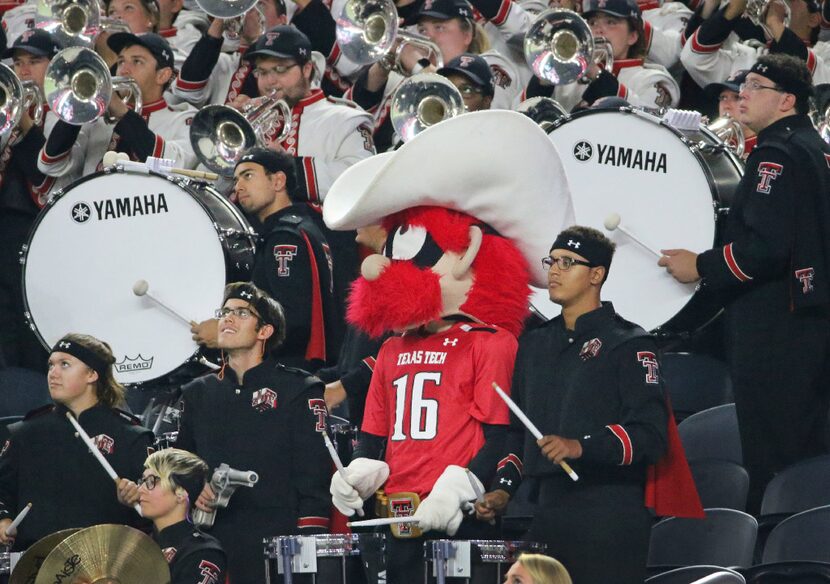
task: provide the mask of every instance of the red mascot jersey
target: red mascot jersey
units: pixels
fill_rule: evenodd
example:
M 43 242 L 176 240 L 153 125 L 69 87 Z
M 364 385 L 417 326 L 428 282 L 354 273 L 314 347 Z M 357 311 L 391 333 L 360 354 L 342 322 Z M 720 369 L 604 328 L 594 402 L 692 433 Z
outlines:
M 431 334 L 416 330 L 386 341 L 379 352 L 367 398 L 362 431 L 387 438 L 386 460 L 391 470 L 385 489 L 387 493 L 406 491 L 417 492 L 422 499 L 430 492 L 434 483 L 449 464 L 466 467 L 484 444 L 482 424 L 509 424 L 508 408 L 492 388 L 492 381 L 509 390 L 518 342 L 512 334 L 495 326 L 471 323 L 456 323 L 447 331 Z

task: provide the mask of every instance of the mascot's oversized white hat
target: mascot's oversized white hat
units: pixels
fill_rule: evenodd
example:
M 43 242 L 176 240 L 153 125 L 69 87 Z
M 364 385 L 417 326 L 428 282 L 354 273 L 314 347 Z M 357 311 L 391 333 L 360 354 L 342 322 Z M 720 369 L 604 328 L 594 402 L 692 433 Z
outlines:
M 394 152 L 376 155 L 349 167 L 334 183 L 325 198 L 323 216 L 326 224 L 332 229 L 348 230 L 380 222 L 382 218 L 402 210 L 418 206 L 439 206 L 463 212 L 485 222 L 515 242 L 528 262 L 533 284 L 547 288 L 547 273 L 538 261 L 549 253 L 550 246 L 558 233 L 575 222 L 568 181 L 557 149 L 539 126 L 523 114 L 506 110 L 489 110 L 463 114 L 428 128 Z

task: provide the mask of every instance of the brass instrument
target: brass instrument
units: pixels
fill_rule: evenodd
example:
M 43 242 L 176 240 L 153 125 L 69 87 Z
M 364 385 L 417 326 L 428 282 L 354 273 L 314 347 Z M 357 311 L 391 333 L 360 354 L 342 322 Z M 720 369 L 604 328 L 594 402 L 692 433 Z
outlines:
M 11 135 L 14 128 L 18 126 L 25 112 L 34 106 L 34 115 L 33 120 L 36 126 L 42 121 L 44 99 L 40 90 L 33 81 L 20 81 L 12 69 L 0 63 L 0 138 L 5 142 Z
M 745 147 L 745 138 L 742 126 L 739 122 L 727 114 L 714 120 L 714 121 L 706 126 L 711 131 L 739 158 L 743 156 Z
M 515 110 L 526 115 L 540 126 L 544 131 L 549 132 L 560 118 L 565 117 L 567 113 L 558 102 L 551 98 L 545 97 L 532 97 L 520 103 Z
M 431 73 L 421 73 L 404 80 L 393 95 L 390 112 L 390 120 L 397 134 L 405 142 L 429 127 L 447 119 L 458 116 L 466 111 L 462 96 L 458 89 L 445 77 Z
M 223 34 L 228 41 L 235 41 L 239 40 L 243 26 L 243 22 L 246 14 L 251 10 L 256 10 L 259 17 L 261 33 L 265 31 L 266 25 L 264 14 L 258 6 L 258 0 L 195 0 L 200 9 L 209 15 L 224 20 Z
M 111 32 L 131 32 L 127 24 L 117 19 L 101 17 L 101 6 L 99 0 L 38 0 L 36 12 L 36 28 L 43 29 L 54 35 L 63 47 L 77 46 L 90 47 L 94 44 L 96 36 L 104 31 Z

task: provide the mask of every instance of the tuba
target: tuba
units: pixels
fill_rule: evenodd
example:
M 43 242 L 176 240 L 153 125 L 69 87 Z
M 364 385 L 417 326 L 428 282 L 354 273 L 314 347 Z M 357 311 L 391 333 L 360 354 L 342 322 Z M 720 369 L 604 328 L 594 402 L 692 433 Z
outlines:
M 465 107 L 461 93 L 449 80 L 439 75 L 431 73 L 421 73 L 408 78 L 400 84 L 393 95 L 390 111 L 390 120 L 396 132 L 405 143 L 410 139 L 427 128 L 445 120 L 464 113 Z
M 349 60 L 358 65 L 368 65 L 379 61 L 388 55 L 394 56 L 394 68 L 403 75 L 408 76 L 401 64 L 401 53 L 406 45 L 416 46 L 424 50 L 434 65 L 439 68 L 443 66 L 441 51 L 437 45 L 424 36 L 400 30 L 398 24 L 398 13 L 392 0 L 347 0 L 336 23 L 337 42 L 342 52 Z
M 46 70 L 44 82 L 44 93 L 51 110 L 64 122 L 75 125 L 90 123 L 105 115 L 114 92 L 125 92 L 129 94 L 125 99 L 134 101 L 134 112 L 141 114 L 142 103 L 140 89 L 133 78 L 125 77 L 112 77 L 104 60 L 93 50 L 81 47 L 70 47 L 59 52 L 52 60 Z
M 604 62 L 605 71 L 613 71 L 613 51 L 609 42 L 601 37 L 594 37 L 588 24 L 581 16 L 572 11 L 564 9 L 549 9 L 540 14 L 532 23 L 524 38 L 524 53 L 526 61 L 536 76 L 551 83 L 559 85 L 567 84 L 582 80 L 591 64 Z
M 285 101 L 276 99 L 273 94 L 256 98 L 247 103 L 241 112 L 229 106 L 213 105 L 202 108 L 193 119 L 190 134 L 191 144 L 199 161 L 212 171 L 224 176 L 231 176 L 235 166 L 245 151 L 254 146 L 264 144 L 268 135 L 282 124 L 282 129 L 276 140 L 283 141 L 291 131 L 291 109 Z
M 33 81 L 20 81 L 12 69 L 0 63 L 0 138 L 5 142 L 11 134 L 14 128 L 18 126 L 24 113 L 33 106 L 35 108 L 33 120 L 36 126 L 42 121 L 44 100 L 40 90 Z
M 538 124 L 544 131 L 549 133 L 559 119 L 567 116 L 567 113 L 558 102 L 551 98 L 547 97 L 533 97 L 522 102 L 517 106 L 516 111 L 525 115 Z
M 256 10 L 259 16 L 260 26 L 260 30 L 264 33 L 266 26 L 265 18 L 262 11 L 258 6 L 258 0 L 196 0 L 196 3 L 201 10 L 211 16 L 224 20 L 224 35 L 227 40 L 232 41 L 237 41 L 241 34 L 243 23 L 246 13 L 252 10 Z
M 101 8 L 99 0 L 38 0 L 36 10 L 36 28 L 44 29 L 54 35 L 63 47 L 78 46 L 91 47 L 97 35 L 105 30 L 109 32 L 131 32 L 127 24 L 116 19 L 106 18 L 101 17 Z
M 728 115 L 718 118 L 706 126 L 715 136 L 719 139 L 739 158 L 743 156 L 745 147 L 745 138 L 742 126 L 739 122 Z

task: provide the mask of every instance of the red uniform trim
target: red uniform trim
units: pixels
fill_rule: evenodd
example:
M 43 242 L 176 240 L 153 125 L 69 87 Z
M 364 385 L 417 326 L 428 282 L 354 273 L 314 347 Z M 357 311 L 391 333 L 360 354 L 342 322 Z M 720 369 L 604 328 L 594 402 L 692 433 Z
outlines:
M 371 372 L 373 372 L 376 364 L 376 360 L 375 358 L 370 356 L 363 359 L 362 362 Z
M 699 28 L 693 34 L 690 40 L 692 44 L 692 50 L 697 53 L 706 54 L 715 52 L 720 49 L 721 44 L 719 43 L 712 45 L 705 45 L 699 42 L 698 37 Z
M 297 526 L 300 528 L 305 528 L 312 527 L 328 529 L 330 523 L 330 519 L 325 517 L 315 516 L 307 516 L 298 518 Z
M 341 51 L 337 42 L 335 41 L 333 45 L 332 49 L 327 59 L 328 63 L 334 65 L 341 55 Z
M 70 155 L 71 149 L 54 157 L 49 156 L 46 152 L 45 149 L 41 149 L 41 161 L 46 164 L 54 164 L 60 161 Z
M 306 233 L 301 231 L 307 247 L 311 272 L 312 280 L 311 284 L 312 288 L 311 292 L 312 296 L 310 338 L 306 349 L 305 358 L 307 361 L 318 360 L 326 361 L 326 349 L 325 326 L 321 290 L 321 284 L 319 270 L 311 243 Z
M 314 202 L 319 202 L 319 193 L 313 159 L 312 157 L 303 157 L 303 165 L 305 178 L 309 201 Z
M 503 468 L 508 464 L 513 464 L 518 471 L 521 476 L 523 469 L 523 465 L 521 460 L 516 454 L 510 454 L 498 462 L 497 470 L 501 470 Z
M 207 85 L 208 81 L 207 80 L 201 81 L 187 81 L 179 77 L 176 80 L 176 86 L 180 89 L 184 91 L 195 91 L 203 88 Z
M 165 29 L 161 31 L 159 31 L 159 35 L 165 38 L 169 38 L 174 37 L 177 35 L 177 29 L 175 26 L 168 29 Z
M 653 29 L 652 25 L 648 22 L 644 22 L 644 33 L 646 40 L 646 50 L 647 54 L 650 51 L 653 39 Z M 645 10 L 644 7 L 640 9 Z
M 735 259 L 734 254 L 732 249 L 733 243 L 728 243 L 723 249 L 724 259 L 729 269 L 738 280 L 744 282 L 754 279 L 743 271 L 742 271 Z
M 628 98 L 628 90 L 624 84 L 620 83 L 618 83 L 618 87 L 617 96 L 621 98 L 626 99 Z
M 164 150 L 165 146 L 165 142 L 163 138 L 159 135 L 155 133 L 155 143 L 154 150 L 152 156 L 158 158 L 162 157 Z
M 507 19 L 509 15 L 510 11 L 512 7 L 512 0 L 503 0 L 496 15 L 491 21 L 494 25 L 498 26 L 503 24 Z
M 808 55 L 807 60 L 807 66 L 811 74 L 813 74 L 817 65 L 817 60 L 814 52 L 810 49 L 807 50 Z
M 610 425 L 606 427 L 620 440 L 623 450 L 621 465 L 631 465 L 633 458 L 633 446 L 630 437 L 622 425 Z
M 616 60 L 613 65 L 612 75 L 617 76 L 622 69 L 639 66 L 642 66 L 644 62 L 644 59 L 624 59 L 620 60 Z

